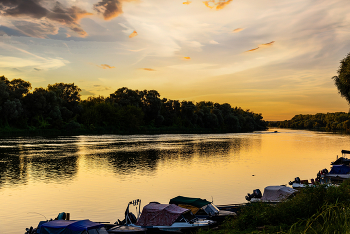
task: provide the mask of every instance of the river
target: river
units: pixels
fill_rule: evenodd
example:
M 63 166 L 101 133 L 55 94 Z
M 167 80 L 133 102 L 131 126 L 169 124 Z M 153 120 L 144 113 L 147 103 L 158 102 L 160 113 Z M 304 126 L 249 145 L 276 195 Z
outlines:
M 315 178 L 318 171 L 324 168 L 330 168 L 330 162 L 335 160 L 337 155 L 341 156 L 341 149 L 349 149 L 350 136 L 341 134 L 287 129 L 270 129 L 269 131 L 234 134 L 189 134 L 145 135 L 92 135 L 45 137 L 16 137 L 0 138 L 0 234 L 17 234 L 24 233 L 26 227 L 37 225 L 39 221 L 57 217 L 59 212 L 69 212 L 72 219 L 88 219 L 98 222 L 114 222 L 118 219 L 123 219 L 123 215 L 128 202 L 134 199 L 142 199 L 142 206 L 152 201 L 168 203 L 170 199 L 178 195 L 203 198 L 212 201 L 218 205 L 240 203 L 245 202 L 245 195 L 255 189 L 263 190 L 265 186 L 287 184 L 297 176 L 303 179 Z

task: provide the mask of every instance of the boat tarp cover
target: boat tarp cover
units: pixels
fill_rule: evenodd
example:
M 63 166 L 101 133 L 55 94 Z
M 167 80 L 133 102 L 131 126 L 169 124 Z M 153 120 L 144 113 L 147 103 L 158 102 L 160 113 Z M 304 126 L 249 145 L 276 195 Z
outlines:
M 195 215 L 201 208 L 196 207 L 191 205 L 185 204 L 178 204 L 178 206 L 183 208 L 191 210 L 191 212 Z
M 190 210 L 183 208 L 182 208 L 173 204 L 166 204 L 150 203 L 144 207 L 140 217 L 136 223 L 136 225 L 143 226 L 171 226 L 179 216 L 183 213 Z
M 204 199 L 196 198 L 185 197 L 181 196 L 177 196 L 177 197 L 171 199 L 169 203 L 170 204 L 177 204 L 175 205 L 182 204 L 191 205 L 196 207 L 201 208 L 206 205 L 212 203 Z
M 297 191 L 297 190 L 294 189 L 289 187 L 283 186 L 267 186 L 266 188 L 265 186 L 263 197 L 262 195 L 261 200 L 266 201 L 281 201 L 287 198 L 291 195 Z
M 82 234 L 84 233 L 89 234 L 91 229 L 92 233 L 96 233 L 92 230 L 97 229 L 103 227 L 103 224 L 97 223 L 95 223 L 89 220 L 74 220 L 76 221 L 70 220 L 55 220 L 47 222 L 41 225 L 40 230 L 40 234 Z
M 345 165 L 333 165 L 331 171 L 330 170 L 329 174 L 348 174 L 350 171 L 350 167 L 349 167 Z
M 342 152 L 341 150 L 342 154 L 350 154 L 350 151 L 348 150 L 342 150 Z

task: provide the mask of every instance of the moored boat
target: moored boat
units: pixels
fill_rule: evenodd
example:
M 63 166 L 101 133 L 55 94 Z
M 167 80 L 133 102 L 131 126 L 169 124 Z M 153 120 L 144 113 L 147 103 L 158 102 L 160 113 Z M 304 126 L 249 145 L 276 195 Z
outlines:
M 228 217 L 234 217 L 237 215 L 236 213 L 231 211 L 221 210 L 212 202 L 210 202 L 204 199 L 198 198 L 193 198 L 181 196 L 176 196 L 178 197 L 172 198 L 169 202 L 169 204 L 174 204 L 180 206 L 180 207 L 190 209 L 191 211 L 196 217 L 201 218 L 213 220 L 218 222 L 222 222 Z
M 102 234 L 108 234 L 108 233 L 104 227 L 104 225 L 100 223 L 96 223 L 87 219 L 85 220 L 57 220 L 45 221 L 41 221 L 36 229 L 27 230 L 27 233 L 34 234 L 34 233 L 39 234 L 97 234 L 95 233 Z
M 147 205 L 143 207 L 141 214 L 138 210 L 137 217 L 129 211 L 130 204 L 137 205 L 137 202 L 130 202 L 125 213 L 125 221 L 120 221 L 123 225 L 128 226 L 140 228 L 145 228 L 149 231 L 174 232 L 182 232 L 194 231 L 200 228 L 204 228 L 205 229 L 211 227 L 217 223 L 211 220 L 201 220 L 194 216 L 190 210 L 178 206 L 174 204 L 161 204 L 157 202 L 152 202 Z
M 283 201 L 293 196 L 294 196 L 297 191 L 298 190 L 285 186 L 281 185 L 283 186 L 269 186 L 265 187 L 263 195 L 260 194 L 262 193 L 258 189 L 253 191 L 253 194 L 249 194 L 249 192 L 245 199 L 251 202 L 259 202 L 274 203 L 278 203 Z
M 350 179 L 350 159 L 344 157 L 345 154 L 350 154 L 350 151 L 346 150 L 341 150 L 342 156 L 343 157 L 337 158 L 334 162 L 330 162 L 332 166 L 330 171 L 328 172 L 327 168 L 322 170 L 317 174 L 317 180 L 321 181 L 324 180 L 329 183 L 330 182 L 340 182 L 346 179 Z
M 309 180 L 300 180 L 299 176 L 298 178 L 297 176 L 294 181 L 290 181 L 289 184 L 294 189 L 301 189 L 306 187 L 309 186 L 315 185 L 315 180 L 313 179 L 312 178 L 310 183 L 309 184 Z

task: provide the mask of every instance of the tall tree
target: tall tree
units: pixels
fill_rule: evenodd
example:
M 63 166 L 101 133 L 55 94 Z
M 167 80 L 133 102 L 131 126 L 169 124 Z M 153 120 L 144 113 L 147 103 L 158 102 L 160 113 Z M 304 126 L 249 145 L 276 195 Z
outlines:
M 340 66 L 337 72 L 339 76 L 335 76 L 331 79 L 334 79 L 335 85 L 337 86 L 338 90 L 342 97 L 344 97 L 348 102 L 350 105 L 350 53 L 340 62 Z
M 56 83 L 53 85 L 48 84 L 48 91 L 52 91 L 56 93 L 58 97 L 62 99 L 62 101 L 67 103 L 70 102 L 79 102 L 80 100 L 80 95 L 81 89 L 73 83 L 69 84 L 61 83 Z
M 61 83 L 56 83 L 53 85 L 49 84 L 47 90 L 51 92 L 54 92 L 58 98 L 60 103 L 60 110 L 62 117 L 63 121 L 67 122 L 72 120 L 73 119 L 79 114 L 82 112 L 82 108 L 79 102 L 81 101 L 80 96 L 81 89 L 73 83 L 69 84 Z

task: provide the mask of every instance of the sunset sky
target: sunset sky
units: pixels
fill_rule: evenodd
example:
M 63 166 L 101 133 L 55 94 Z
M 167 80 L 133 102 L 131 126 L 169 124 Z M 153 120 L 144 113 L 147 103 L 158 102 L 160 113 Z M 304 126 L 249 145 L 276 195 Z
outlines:
M 211 101 L 221 103 L 227 103 L 262 114 L 265 120 L 280 120 L 289 119 L 296 114 L 310 114 L 342 111 L 349 112 L 349 107 L 345 99 L 341 98 L 331 78 L 336 75 L 339 63 L 350 51 L 350 5 L 348 0 L 197 0 L 188 1 L 175 0 L 0 0 L 0 73 L 9 79 L 20 78 L 30 82 L 33 88 L 42 87 L 59 82 L 74 83 L 82 89 L 82 98 L 101 95 L 108 96 L 120 87 L 142 90 L 157 90 L 163 98 L 191 101 Z

